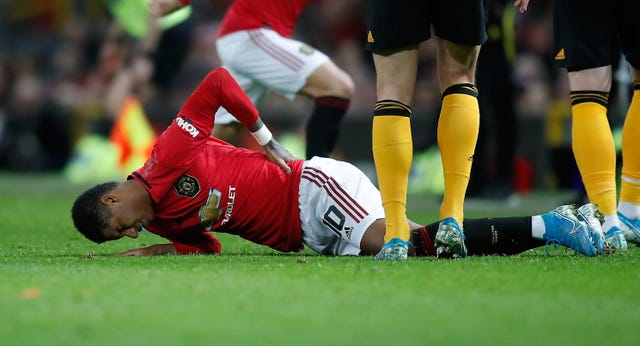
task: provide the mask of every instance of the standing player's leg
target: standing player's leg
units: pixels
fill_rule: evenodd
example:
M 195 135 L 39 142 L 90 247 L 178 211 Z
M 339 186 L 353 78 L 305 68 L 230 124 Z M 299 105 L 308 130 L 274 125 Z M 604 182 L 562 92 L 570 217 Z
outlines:
M 366 49 L 372 52 L 376 72 L 377 102 L 373 111 L 372 149 L 385 215 L 386 230 L 384 238 L 385 243 L 375 259 L 384 260 L 402 260 L 407 258 L 407 253 L 410 243 L 410 234 L 406 216 L 406 204 L 408 177 L 412 162 L 413 148 L 410 119 L 412 112 L 411 107 L 415 89 L 418 61 L 418 44 L 430 38 L 430 16 L 432 12 L 426 9 L 431 2 L 419 0 L 368 0 Z
M 338 138 L 340 124 L 349 106 L 355 87 L 351 77 L 331 61 L 328 56 L 303 42 L 281 36 L 271 29 L 262 28 L 228 35 L 218 40 L 217 45 L 221 60 L 259 109 L 269 91 L 273 91 L 291 100 L 298 94 L 312 98 L 314 102 L 314 110 L 307 125 L 307 159 L 316 156 L 328 157 L 333 150 Z M 224 120 L 218 114 L 215 119 Z
M 621 224 L 617 214 L 616 163 L 616 156 L 613 138 L 607 116 L 608 97 L 611 84 L 612 66 L 607 66 L 584 70 L 569 72 L 569 81 L 571 89 L 572 127 L 572 148 L 589 200 L 597 205 L 604 215 L 604 222 L 603 229 L 609 242 L 615 247 L 622 250 L 626 249 L 626 242 L 620 228 Z
M 618 208 L 618 214 L 626 239 L 640 245 L 640 155 L 637 154 L 640 150 L 640 136 L 638 136 L 638 129 L 640 129 L 640 70 L 631 66 L 632 79 L 633 85 L 633 95 L 627 113 L 623 127 L 622 140 L 622 166 L 620 197 Z
M 412 164 L 413 146 L 411 131 L 410 117 L 412 112 L 410 105 L 412 101 L 415 85 L 417 69 L 418 55 L 417 46 L 409 49 L 394 52 L 388 55 L 373 54 L 377 77 L 377 101 L 374 111 L 372 133 L 372 151 L 385 214 L 386 231 L 384 239 L 385 244 L 377 259 L 387 260 L 394 260 L 406 258 L 406 250 L 409 244 L 409 226 L 406 220 L 406 201 L 409 172 Z
M 556 56 L 556 62 L 567 69 L 571 96 L 572 124 L 572 149 L 586 191 L 590 201 L 598 206 L 604 216 L 603 230 L 609 243 L 619 249 L 626 249 L 627 245 L 620 227 L 620 221 L 617 214 L 616 168 L 616 156 L 613 138 L 607 115 L 608 100 L 612 79 L 612 63 L 619 58 L 616 34 L 618 24 L 613 16 L 602 15 L 611 12 L 613 7 L 612 3 L 592 1 L 584 7 L 580 1 L 554 1 L 554 29 Z M 597 27 L 592 25 L 594 17 L 601 17 Z
M 479 130 L 479 118 L 478 91 L 474 84 L 475 80 L 475 70 L 480 47 L 455 44 L 442 38 L 438 38 L 438 71 L 442 92 L 442 106 L 437 131 L 438 145 L 441 153 L 445 185 L 444 197 L 440 210 L 440 230 L 435 238 L 436 246 L 439 256 L 457 258 L 466 256 L 466 250 L 464 242 L 464 233 L 461 224 L 464 217 L 463 207 L 466 190 L 468 185 L 474 152 Z

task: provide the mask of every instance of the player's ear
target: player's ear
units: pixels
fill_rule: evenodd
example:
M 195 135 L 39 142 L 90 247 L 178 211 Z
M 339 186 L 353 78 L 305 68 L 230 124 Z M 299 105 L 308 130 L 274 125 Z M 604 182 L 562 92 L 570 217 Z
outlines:
M 108 194 L 104 194 L 101 198 L 101 202 L 106 205 L 113 203 L 118 201 L 118 197 L 111 193 L 106 193 Z

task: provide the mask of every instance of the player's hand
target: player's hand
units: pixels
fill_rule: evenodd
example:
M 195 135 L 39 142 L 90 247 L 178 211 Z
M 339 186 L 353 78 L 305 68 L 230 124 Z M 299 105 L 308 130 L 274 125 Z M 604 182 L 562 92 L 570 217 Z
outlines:
M 529 0 L 515 0 L 514 3 L 514 7 L 519 10 L 520 13 L 524 13 L 526 10 L 527 12 Z
M 177 250 L 173 244 L 155 244 L 157 245 L 152 245 L 148 247 L 129 250 L 123 252 L 118 254 L 117 256 L 153 256 L 173 254 L 177 254 Z
M 155 17 L 161 17 L 177 10 L 184 6 L 180 0 L 152 0 L 149 8 L 151 15 Z
M 268 143 L 263 146 L 266 155 L 270 161 L 276 164 L 281 167 L 286 174 L 291 174 L 291 168 L 286 164 L 296 158 L 284 147 L 278 142 L 274 139 L 271 139 Z

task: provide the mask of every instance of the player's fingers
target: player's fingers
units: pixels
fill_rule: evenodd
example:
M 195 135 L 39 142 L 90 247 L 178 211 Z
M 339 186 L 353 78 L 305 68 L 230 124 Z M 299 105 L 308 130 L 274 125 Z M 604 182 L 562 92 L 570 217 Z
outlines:
M 287 164 L 281 157 L 279 160 L 278 158 L 278 165 L 282 168 L 284 172 L 288 175 L 291 173 L 291 169 Z
M 117 256 L 136 256 L 140 255 L 138 249 L 133 249 L 135 250 L 128 250 L 121 253 L 117 254 Z

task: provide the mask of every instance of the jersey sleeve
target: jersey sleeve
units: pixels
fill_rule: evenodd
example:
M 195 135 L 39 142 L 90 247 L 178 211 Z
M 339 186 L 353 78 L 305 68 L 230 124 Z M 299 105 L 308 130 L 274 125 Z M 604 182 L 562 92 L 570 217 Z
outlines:
M 215 115 L 219 107 L 223 107 L 238 119 L 244 126 L 248 128 L 255 123 L 258 118 L 258 112 L 249 98 L 226 69 L 222 68 L 217 68 L 209 73 L 202 82 L 190 96 L 180 110 L 179 116 L 187 117 L 197 129 L 204 133 L 210 134 L 213 127 Z
M 157 186 L 162 182 L 169 182 L 174 179 L 176 174 L 182 174 L 182 170 L 191 165 L 196 155 L 211 137 L 216 111 L 222 106 L 230 112 L 248 128 L 258 120 L 258 112 L 254 105 L 227 70 L 223 68 L 218 68 L 209 73 L 189 97 L 172 123 L 157 139 L 149 160 L 145 164 L 138 172 L 142 178 L 146 179 L 149 186 Z M 165 191 L 157 191 L 153 194 L 155 202 L 162 197 Z
M 189 254 L 221 254 L 222 250 L 221 244 L 217 238 L 210 233 L 206 232 L 202 232 L 199 237 L 191 237 L 191 239 L 181 239 L 178 241 L 172 241 L 172 243 L 175 247 L 178 254 L 182 255 Z
M 222 251 L 222 247 L 220 241 L 210 232 L 199 229 L 191 229 L 183 230 L 179 232 L 164 230 L 158 227 L 150 227 L 147 229 L 151 232 L 169 240 L 175 247 L 178 254 L 182 255 L 189 254 L 220 254 Z

